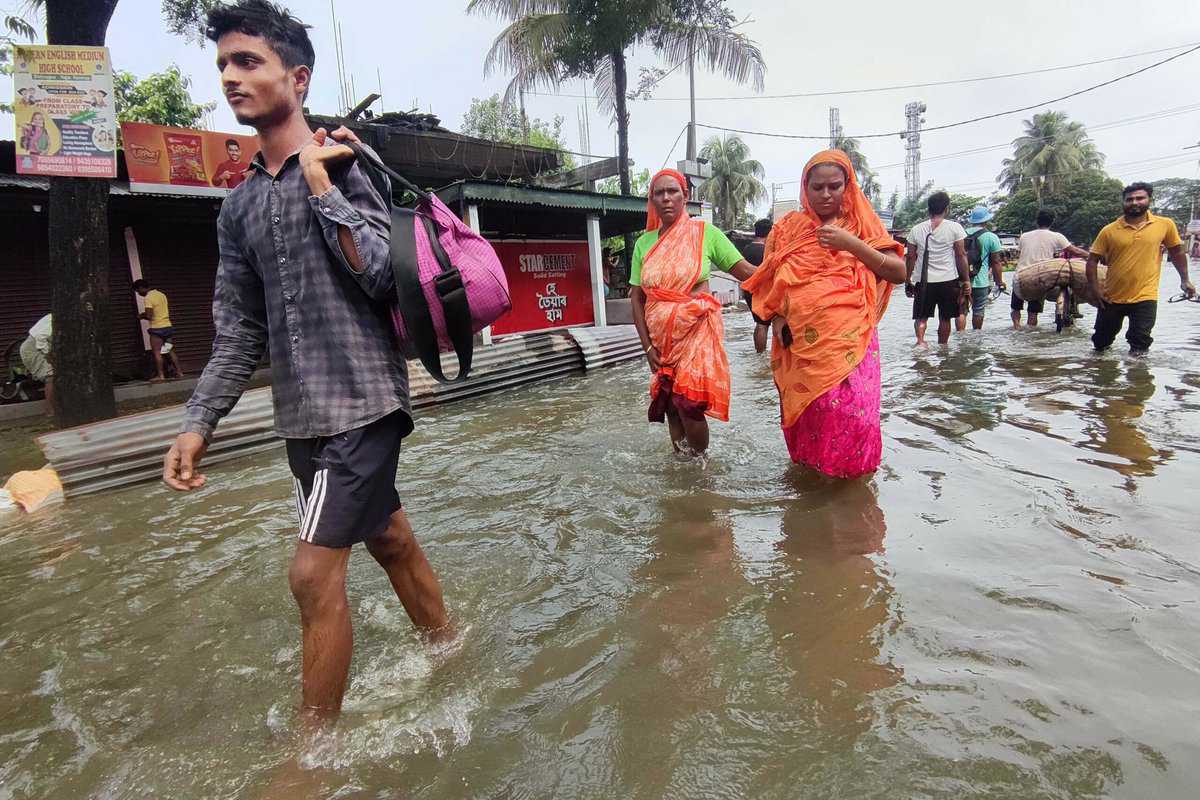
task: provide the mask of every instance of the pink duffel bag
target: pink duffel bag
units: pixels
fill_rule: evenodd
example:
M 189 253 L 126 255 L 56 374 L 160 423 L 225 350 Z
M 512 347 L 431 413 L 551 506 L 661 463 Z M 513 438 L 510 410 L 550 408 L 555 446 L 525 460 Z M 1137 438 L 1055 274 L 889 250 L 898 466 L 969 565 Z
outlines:
M 401 207 L 392 202 L 390 190 L 384 194 L 391 207 L 391 261 L 398 299 L 392 310 L 393 325 L 405 349 L 416 354 L 430 374 L 440 382 L 451 383 L 466 379 L 471 369 L 474 335 L 511 309 L 510 291 L 497 254 L 485 239 L 462 222 L 439 198 L 421 189 L 385 165 L 372 150 L 350 145 L 378 189 L 386 189 L 386 176 L 414 194 L 418 201 L 413 209 Z M 447 379 L 442 371 L 440 353 L 454 351 L 458 357 L 459 371 L 453 379 Z

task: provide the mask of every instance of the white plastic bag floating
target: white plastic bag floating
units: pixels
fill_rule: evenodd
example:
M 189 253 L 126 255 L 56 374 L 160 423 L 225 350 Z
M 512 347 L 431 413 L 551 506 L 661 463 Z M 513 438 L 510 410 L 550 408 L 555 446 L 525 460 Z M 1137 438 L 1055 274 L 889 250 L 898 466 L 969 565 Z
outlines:
M 20 507 L 16 504 L 11 495 L 6 489 L 0 489 L 0 515 L 15 511 L 19 511 Z

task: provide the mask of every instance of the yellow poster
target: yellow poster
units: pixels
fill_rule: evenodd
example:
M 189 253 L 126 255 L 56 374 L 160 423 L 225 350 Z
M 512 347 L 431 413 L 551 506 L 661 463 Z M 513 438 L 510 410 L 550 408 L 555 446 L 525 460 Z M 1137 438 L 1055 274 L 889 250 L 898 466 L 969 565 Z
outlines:
M 116 119 L 111 62 L 107 48 L 57 45 L 14 45 L 14 102 L 17 172 L 27 174 L 106 178 L 116 178 Z

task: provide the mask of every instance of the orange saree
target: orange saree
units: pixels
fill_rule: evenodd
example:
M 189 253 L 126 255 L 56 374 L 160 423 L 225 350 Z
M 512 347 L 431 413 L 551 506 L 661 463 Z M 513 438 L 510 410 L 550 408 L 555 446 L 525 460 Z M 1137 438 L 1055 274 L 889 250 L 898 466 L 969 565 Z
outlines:
M 668 229 L 646 255 L 642 265 L 641 286 L 646 295 L 645 320 L 653 344 L 660 356 L 661 367 L 651 380 L 650 421 L 663 422 L 668 402 L 686 416 L 707 416 L 727 422 L 730 402 L 730 371 L 723 343 L 724 330 L 720 303 L 709 293 L 693 295 L 692 291 L 702 274 L 704 222 L 698 219 L 681 219 Z
M 885 311 L 893 288 L 848 252 L 828 250 L 820 245 L 817 232 L 823 223 L 815 213 L 808 209 L 787 214 L 771 231 L 762 266 L 742 286 L 753 295 L 752 310 L 763 319 L 783 318 L 793 338 L 787 346 L 776 336 L 772 349 L 772 367 L 780 399 L 782 424 L 793 460 L 842 478 L 875 470 L 880 459 L 879 398 L 880 376 L 876 326 Z M 840 150 L 827 150 L 812 157 L 804 171 L 804 184 L 817 164 L 837 164 L 848 177 L 838 224 L 875 249 L 903 255 L 903 247 L 891 238 L 858 186 L 848 157 Z

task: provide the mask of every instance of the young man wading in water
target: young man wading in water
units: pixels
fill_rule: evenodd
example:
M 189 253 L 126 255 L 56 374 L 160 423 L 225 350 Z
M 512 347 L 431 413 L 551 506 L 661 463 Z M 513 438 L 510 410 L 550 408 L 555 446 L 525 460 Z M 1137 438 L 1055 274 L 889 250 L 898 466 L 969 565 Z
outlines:
M 310 85 L 315 54 L 304 25 L 267 0 L 244 0 L 236 5 L 218 5 L 207 16 L 207 37 L 216 43 L 222 88 L 238 121 L 256 129 L 261 147 L 242 182 L 225 200 L 217 222 L 220 259 L 214 297 L 215 342 L 211 358 L 189 402 L 182 430 L 165 459 L 163 480 L 172 488 L 186 492 L 204 486 L 205 478 L 197 470 L 217 421 L 231 410 L 269 343 L 276 430 L 285 440 L 301 525 L 288 579 L 300 611 L 303 634 L 303 707 L 311 716 L 331 716 L 339 712 L 349 673 L 353 636 L 344 583 L 352 544 L 361 541 L 384 570 L 414 624 L 433 639 L 452 636 L 437 579 L 416 541 L 394 485 L 402 437 L 412 431 L 406 362 L 394 346 L 388 310 L 394 286 L 389 260 L 390 211 L 346 146 L 328 142 L 325 130 L 309 131 L 301 107 Z M 358 140 L 343 127 L 331 135 L 336 141 Z

